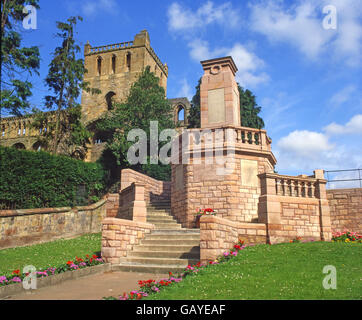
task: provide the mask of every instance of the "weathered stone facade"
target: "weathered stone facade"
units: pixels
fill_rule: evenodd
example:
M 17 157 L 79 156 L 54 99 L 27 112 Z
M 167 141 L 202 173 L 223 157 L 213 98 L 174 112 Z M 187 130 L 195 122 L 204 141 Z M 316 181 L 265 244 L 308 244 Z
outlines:
M 353 189 L 343 189 L 327 190 L 327 198 L 329 203 L 331 219 L 331 226 L 333 232 L 340 232 L 346 229 L 352 231 L 362 234 L 362 188 L 355 188 Z
M 56 208 L 26 209 L 18 210 L 0 210 L 0 249 L 4 248 L 35 244 L 41 242 L 50 241 L 61 238 L 69 238 L 88 233 L 95 233 L 101 231 L 102 220 L 106 217 L 106 200 L 102 200 L 94 204 L 88 206 Z
M 160 60 L 151 46 L 148 32 L 144 30 L 135 36 L 133 41 L 124 42 L 105 46 L 93 47 L 88 43 L 84 46 L 84 62 L 87 72 L 84 77 L 85 81 L 89 82 L 91 88 L 100 89 L 102 93 L 93 95 L 85 91 L 82 92 L 81 100 L 82 110 L 82 120 L 94 134 L 86 154 L 81 154 L 80 158 L 93 162 L 99 158 L 104 150 L 105 144 L 102 138 L 94 129 L 92 124 L 111 109 L 114 102 L 121 102 L 125 100 L 132 85 L 148 65 L 160 80 L 160 84 L 167 92 L 168 65 Z M 39 139 L 46 128 L 39 132 L 29 127 L 33 120 L 31 115 L 24 117 L 8 117 L 0 119 L 0 145 L 36 151 L 40 149 L 46 150 L 46 146 L 39 143 Z M 181 130 L 187 126 L 187 117 L 189 113 L 190 103 L 187 98 L 175 98 L 169 100 L 172 106 L 173 117 L 175 125 Z M 179 118 L 181 109 L 183 114 L 183 120 Z M 50 122 L 53 113 L 48 111 Z M 75 148 L 74 152 L 84 152 Z

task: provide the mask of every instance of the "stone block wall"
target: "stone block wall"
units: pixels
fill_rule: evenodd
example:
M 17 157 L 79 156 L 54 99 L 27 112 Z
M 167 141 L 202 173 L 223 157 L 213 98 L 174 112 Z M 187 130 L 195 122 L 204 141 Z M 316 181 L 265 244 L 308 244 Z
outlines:
M 349 189 L 333 189 L 327 190 L 327 197 L 330 209 L 331 221 L 332 232 L 344 231 L 345 229 L 362 234 L 362 188 L 351 188 Z
M 101 232 L 102 219 L 106 216 L 106 200 L 102 200 L 92 205 L 80 207 L 48 208 L 34 209 L 0 210 L 0 248 L 6 248 L 26 245 L 30 245 L 42 242 L 55 240 L 61 238 L 69 238 L 83 234 Z
M 250 223 L 242 223 L 233 221 L 216 216 L 202 216 L 200 220 L 200 259 L 202 263 L 215 260 L 216 258 L 232 248 L 239 240 L 241 240 L 248 244 L 266 243 L 266 224 Z
M 109 263 L 116 264 L 120 263 L 121 259 L 127 256 L 127 252 L 131 251 L 135 245 L 139 244 L 140 240 L 144 238 L 145 234 L 150 233 L 154 228 L 153 224 L 134 221 L 116 218 L 104 218 L 102 226 L 102 256 L 105 261 Z
M 106 216 L 109 217 L 116 217 L 118 213 L 119 209 L 119 193 L 112 193 L 114 194 L 109 194 L 107 195 L 106 212 Z
M 326 181 L 323 176 L 322 170 L 316 170 L 314 176 L 300 176 L 296 177 L 279 175 L 274 173 L 266 173 L 259 175 L 262 186 L 261 188 L 262 194 L 259 199 L 259 222 L 266 223 L 268 240 L 271 243 L 286 242 L 297 237 L 301 237 L 308 240 L 324 240 L 329 241 L 331 238 L 331 224 L 330 213 L 325 189 Z
M 145 189 L 145 200 L 147 203 L 161 201 L 170 201 L 171 193 L 171 182 L 167 181 L 160 181 L 138 172 L 131 169 L 124 169 L 121 173 L 121 190 L 125 189 L 133 183 L 136 182 L 144 185 Z

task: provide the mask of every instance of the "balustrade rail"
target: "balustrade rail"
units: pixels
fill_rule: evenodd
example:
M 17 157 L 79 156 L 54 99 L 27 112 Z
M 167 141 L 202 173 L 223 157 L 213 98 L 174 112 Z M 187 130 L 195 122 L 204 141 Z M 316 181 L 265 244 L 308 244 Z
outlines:
M 98 53 L 113 50 L 119 49 L 132 47 L 133 45 L 133 41 L 129 41 L 125 42 L 103 46 L 95 47 L 91 47 L 89 53 L 93 54 L 94 53 Z

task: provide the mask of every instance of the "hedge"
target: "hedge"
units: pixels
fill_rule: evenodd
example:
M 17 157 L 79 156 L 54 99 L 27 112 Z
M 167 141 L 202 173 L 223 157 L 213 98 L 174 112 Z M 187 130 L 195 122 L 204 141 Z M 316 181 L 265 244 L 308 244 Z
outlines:
M 0 209 L 25 209 L 32 208 L 73 206 L 90 204 L 99 200 L 106 187 L 106 170 L 98 163 L 88 163 L 70 158 L 65 156 L 52 155 L 43 151 L 36 152 L 5 147 L 0 147 Z

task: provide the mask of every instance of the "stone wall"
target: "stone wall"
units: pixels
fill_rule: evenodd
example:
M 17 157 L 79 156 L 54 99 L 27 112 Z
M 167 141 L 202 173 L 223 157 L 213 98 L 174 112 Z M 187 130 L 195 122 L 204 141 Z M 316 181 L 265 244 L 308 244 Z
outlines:
M 355 188 L 351 189 L 341 189 L 327 190 L 327 197 L 330 209 L 332 231 L 335 232 L 342 231 L 346 229 L 352 231 L 362 234 L 362 188 Z
M 200 259 L 202 263 L 215 260 L 216 258 L 232 248 L 239 240 L 241 240 L 248 244 L 266 243 L 266 225 L 257 223 L 242 223 L 233 221 L 215 216 L 202 216 L 200 220 Z
M 140 240 L 144 238 L 145 234 L 150 233 L 154 226 L 153 224 L 116 218 L 104 218 L 102 226 L 102 256 L 105 261 L 109 263 L 116 264 L 120 263 L 121 258 L 127 256 L 127 252 L 131 251 L 135 245 L 139 244 Z
M 167 181 L 160 181 L 138 172 L 131 169 L 124 169 L 121 173 L 121 190 L 122 190 L 130 186 L 133 182 L 139 183 L 144 185 L 145 191 L 144 195 L 146 203 L 161 201 L 169 201 L 171 194 L 171 182 Z
M 83 234 L 101 232 L 102 219 L 106 216 L 106 200 L 102 200 L 92 205 L 80 207 L 46 208 L 36 209 L 0 210 L 0 248 L 4 248 L 35 244 L 41 242 L 50 241 L 61 238 L 69 238 Z
M 286 176 L 273 173 L 266 173 L 259 175 L 261 182 L 261 190 L 262 194 L 259 199 L 259 222 L 266 223 L 268 240 L 271 243 L 286 242 L 297 237 L 301 237 L 308 240 L 324 240 L 329 241 L 331 238 L 331 224 L 330 213 L 325 189 L 326 181 L 323 175 L 323 170 L 316 170 L 314 176 Z

